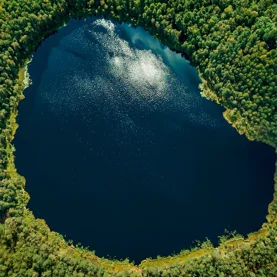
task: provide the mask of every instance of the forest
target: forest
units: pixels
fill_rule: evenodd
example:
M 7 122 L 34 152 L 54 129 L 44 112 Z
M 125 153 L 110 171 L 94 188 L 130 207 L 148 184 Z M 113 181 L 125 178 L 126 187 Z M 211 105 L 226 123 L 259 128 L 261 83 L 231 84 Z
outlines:
M 14 163 L 14 148 L 12 141 L 17 127 L 16 120 L 18 104 L 23 98 L 25 68 L 32 55 L 42 41 L 73 18 L 82 18 L 92 15 L 100 16 L 142 27 L 170 48 L 186 57 L 197 69 L 202 80 L 202 95 L 211 100 L 215 101 L 226 109 L 224 117 L 241 134 L 245 134 L 249 139 L 263 142 L 277 148 L 277 3 L 271 0 L 108 0 L 0 0 L 0 277 L 13 276 L 69 276 L 179 276 L 192 277 L 201 276 L 238 277 L 242 276 L 257 277 L 277 277 L 277 192 L 275 192 L 273 201 L 269 206 L 269 211 L 266 221 L 258 232 L 250 234 L 245 239 L 235 235 L 222 236 L 218 247 L 214 247 L 208 242 L 204 242 L 198 246 L 177 255 L 144 260 L 137 266 L 127 260 L 115 261 L 97 257 L 93 252 L 67 241 L 59 234 L 51 231 L 43 220 L 34 218 L 33 213 L 26 208 L 30 195 L 24 190 L 25 179 L 17 173 Z M 277 191 L 277 174 L 275 174 L 275 190 Z

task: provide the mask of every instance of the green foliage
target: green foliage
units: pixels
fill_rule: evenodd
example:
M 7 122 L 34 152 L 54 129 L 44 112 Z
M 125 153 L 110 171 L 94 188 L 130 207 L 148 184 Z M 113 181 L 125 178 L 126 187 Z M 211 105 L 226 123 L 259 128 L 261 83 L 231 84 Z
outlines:
M 239 238 L 243 238 L 244 237 L 236 232 L 238 231 L 228 231 L 226 228 L 225 230 L 225 235 L 219 236 L 219 242 L 222 243 L 223 243 L 231 239 Z
M 275 192 L 274 200 L 269 207 L 268 221 L 263 229 L 267 234 L 250 241 L 245 241 L 235 233 L 230 233 L 219 238 L 225 247 L 214 248 L 208 240 L 199 244 L 193 249 L 181 252 L 179 256 L 144 261 L 138 268 L 126 261 L 111 261 L 99 258 L 84 248 L 74 246 L 72 242 L 66 243 L 61 235 L 51 232 L 44 221 L 35 219 L 26 207 L 29 197 L 24 190 L 25 180 L 16 173 L 13 162 L 14 148 L 11 144 L 16 128 L 15 118 L 24 87 L 22 69 L 41 41 L 67 22 L 70 17 L 80 18 L 89 15 L 101 15 L 122 22 L 130 23 L 135 26 L 142 26 L 162 42 L 189 59 L 205 81 L 202 94 L 215 100 L 226 108 L 225 118 L 241 133 L 245 133 L 249 138 L 265 142 L 275 147 L 277 146 L 277 116 L 276 112 L 277 100 L 277 4 L 271 0 L 249 1 L 225 0 L 56 0 L 0 0 L 0 276 L 41 276 L 77 276 L 183 276 L 190 277 L 201 276 L 238 277 L 242 276 L 259 277 L 277 277 L 277 232 L 276 228 L 277 196 Z M 232 239 L 237 242 L 232 246 Z

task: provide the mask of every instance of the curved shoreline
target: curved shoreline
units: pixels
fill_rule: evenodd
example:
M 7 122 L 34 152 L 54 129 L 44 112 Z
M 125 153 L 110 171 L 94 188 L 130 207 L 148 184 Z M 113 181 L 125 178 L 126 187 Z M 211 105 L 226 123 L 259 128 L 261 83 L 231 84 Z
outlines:
M 230 252 L 230 248 L 233 251 L 237 251 L 242 247 L 240 246 L 250 245 L 258 238 L 265 237 L 268 235 L 268 231 L 266 227 L 267 222 L 266 221 L 260 229 L 252 233 L 248 234 L 248 238 L 244 239 L 240 237 L 236 238 L 236 237 L 230 239 L 216 247 L 204 248 L 197 249 L 191 250 L 180 251 L 183 252 L 189 251 L 188 253 L 182 254 L 183 253 L 171 255 L 164 257 L 160 257 L 157 259 L 147 258 L 141 261 L 141 263 L 137 266 L 135 268 L 142 270 L 143 268 L 156 266 L 160 264 L 175 264 L 180 262 L 184 262 L 192 258 L 200 258 L 207 255 L 211 255 L 215 251 L 219 251 L 225 254 Z M 201 96 L 205 98 L 210 101 L 214 101 L 223 107 L 220 103 L 215 94 L 208 88 L 204 86 L 208 82 L 201 76 L 199 71 L 197 70 L 201 80 L 200 89 L 201 87 Z M 19 70 L 24 72 L 24 78 L 21 83 L 25 86 L 22 92 L 31 84 L 30 75 L 28 72 L 28 64 L 33 60 L 31 59 L 26 62 L 26 64 Z M 235 128 L 231 121 L 229 121 L 225 114 L 228 110 L 223 113 L 223 116 L 229 124 L 230 124 Z M 277 199 L 277 183 L 275 186 L 275 198 L 272 202 L 275 202 Z M 15 132 L 18 126 L 16 123 L 14 126 L 15 127 L 14 132 Z M 57 30 L 66 26 L 67 25 L 62 26 L 57 28 Z M 98 259 L 102 260 L 102 259 L 95 256 L 93 257 Z M 277 169 L 275 174 L 277 177 Z M 238 131 L 241 135 L 245 133 L 241 133 Z M 16 118 L 17 114 L 16 112 L 15 116 Z M 270 202 L 269 206 L 272 204 Z M 270 213 L 266 216 L 268 217 Z
M 5 224 L 1 225 L 1 230 L 9 231 L 11 226 L 22 223 L 27 228 L 35 234 L 37 231 L 40 236 L 45 238 L 50 244 L 55 242 L 58 245 L 62 245 L 59 252 L 55 253 L 59 259 L 75 259 L 79 261 L 86 261 L 90 264 L 94 264 L 104 269 L 112 272 L 116 271 L 121 273 L 127 270 L 131 270 L 137 276 L 144 276 L 143 269 L 151 273 L 150 267 L 155 267 L 158 263 L 158 267 L 167 268 L 173 265 L 185 264 L 188 261 L 194 260 L 195 258 L 210 257 L 212 253 L 217 253 L 220 248 L 210 248 L 206 246 L 202 249 L 194 251 L 190 253 L 175 255 L 177 256 L 151 260 L 147 259 L 140 264 L 139 267 L 133 265 L 126 261 L 121 262 L 98 258 L 93 253 L 81 248 L 76 248 L 68 243 L 58 234 L 50 231 L 43 220 L 35 219 L 31 213 L 24 207 L 23 217 L 13 215 L 15 208 L 11 207 L 8 216 L 4 218 Z M 18 101 L 10 112 L 4 131 L 7 131 L 6 139 L 7 145 L 7 156 L 8 163 L 7 168 L 3 169 L 8 173 L 11 180 L 22 178 L 16 171 L 14 164 L 13 146 L 12 146 L 11 142 L 17 128 L 16 117 L 17 115 Z M 264 223 L 263 227 L 256 233 L 249 234 L 249 238 L 251 246 L 261 239 L 267 238 L 267 233 L 272 229 L 276 228 L 277 215 L 277 172 L 276 170 L 275 179 L 275 190 L 274 199 L 269 205 L 269 213 L 267 217 L 268 222 Z M 234 238 L 223 243 L 223 257 L 228 258 L 227 252 L 232 254 L 236 251 L 241 251 L 245 241 L 240 238 L 234 239 Z M 26 202 L 26 199 L 17 199 L 20 197 L 26 197 L 24 189 L 24 181 L 20 180 L 21 187 L 19 195 L 16 195 L 16 201 Z M 25 78 L 27 78 L 26 72 L 24 72 L 24 77 L 21 84 L 22 88 L 26 86 L 24 82 Z M 18 75 L 17 85 L 20 83 L 20 76 Z M 272 145 L 265 137 L 263 140 Z M 52 29 L 57 30 L 58 26 Z M 53 33 L 50 30 L 47 34 Z M 10 133 L 10 128 L 12 125 L 12 130 Z M 17 203 L 13 203 L 16 208 Z M 67 21 L 67 17 L 65 17 L 65 22 Z M 23 96 L 21 91 L 20 97 Z M 2 186 L 1 188 L 0 195 L 2 192 Z M 1 182 L 6 180 L 0 180 Z

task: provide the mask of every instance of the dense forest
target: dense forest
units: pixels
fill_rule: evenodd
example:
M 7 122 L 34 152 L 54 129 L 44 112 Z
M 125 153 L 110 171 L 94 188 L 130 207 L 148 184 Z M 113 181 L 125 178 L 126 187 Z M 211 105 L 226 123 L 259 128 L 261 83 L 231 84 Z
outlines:
M 250 234 L 246 239 L 235 236 L 222 237 L 220 246 L 216 248 L 206 241 L 192 250 L 183 251 L 178 255 L 164 258 L 148 259 L 136 266 L 128 261 L 113 261 L 97 257 L 94 253 L 65 241 L 61 235 L 50 231 L 45 222 L 34 218 L 31 212 L 26 207 L 29 197 L 24 189 L 25 181 L 23 177 L 18 175 L 14 166 L 14 161 L 12 140 L 17 127 L 16 120 L 18 103 L 23 97 L 25 66 L 41 41 L 69 21 L 71 17 L 80 18 L 90 15 L 97 15 L 143 27 L 163 43 L 188 58 L 197 69 L 202 79 L 202 95 L 226 107 L 225 118 L 242 134 L 246 134 L 249 139 L 265 142 L 276 148 L 277 142 L 277 4 L 272 0 L 101 0 L 0 0 L 0 276 L 79 276 L 195 276 L 277 277 L 277 192 L 270 206 L 267 221 L 257 233 Z

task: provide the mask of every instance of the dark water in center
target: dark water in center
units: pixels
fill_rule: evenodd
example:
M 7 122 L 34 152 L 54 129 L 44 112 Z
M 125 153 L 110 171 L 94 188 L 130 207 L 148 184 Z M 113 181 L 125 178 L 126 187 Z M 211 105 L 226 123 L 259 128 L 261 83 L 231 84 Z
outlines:
M 120 258 L 129 257 L 137 262 L 149 256 L 168 255 L 190 246 L 193 240 L 209 238 L 216 242 L 218 235 L 222 235 L 225 228 L 245 234 L 258 229 L 265 220 L 268 205 L 272 198 L 275 155 L 273 149 L 265 145 L 248 141 L 244 136 L 240 136 L 222 117 L 223 108 L 200 97 L 198 74 L 186 60 L 162 46 L 142 29 L 134 29 L 126 25 L 118 25 L 102 19 L 73 22 L 43 42 L 35 54 L 29 70 L 33 84 L 25 92 L 26 98 L 20 105 L 18 121 L 20 126 L 14 142 L 16 147 L 16 165 L 20 174 L 27 178 L 27 190 L 31 196 L 29 207 L 37 217 L 44 218 L 52 230 L 60 232 L 68 238 L 88 246 L 101 256 L 108 255 Z

